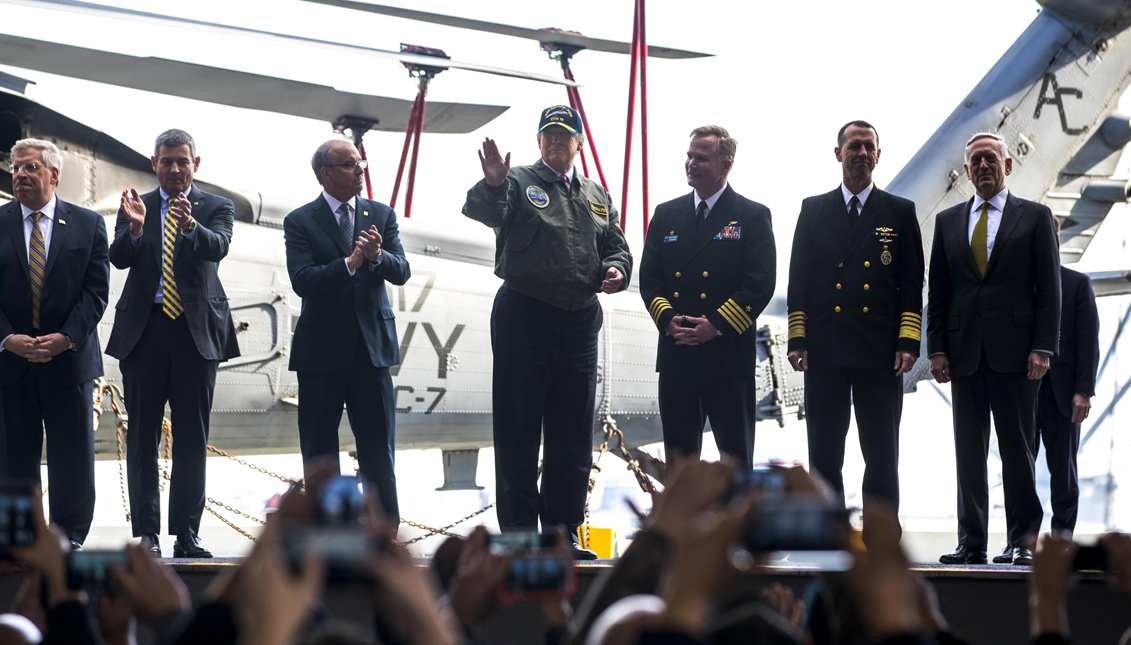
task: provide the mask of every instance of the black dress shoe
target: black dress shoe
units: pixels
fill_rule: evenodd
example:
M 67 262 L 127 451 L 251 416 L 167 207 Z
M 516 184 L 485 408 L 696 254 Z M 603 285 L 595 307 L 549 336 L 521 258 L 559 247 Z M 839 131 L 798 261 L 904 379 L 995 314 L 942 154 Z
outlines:
M 82 543 L 76 540 L 72 539 L 70 541 L 71 548 L 71 552 L 83 552 L 83 547 Z
M 160 545 L 159 536 L 155 534 L 147 534 L 141 536 L 142 543 L 152 552 L 154 556 L 158 558 L 162 557 Z
M 198 536 L 191 529 L 183 533 L 177 535 L 173 550 L 173 558 L 211 558 L 212 554 L 207 548 L 203 547 Z
M 1014 549 L 1012 563 L 1013 565 L 1022 566 L 1031 566 L 1033 562 L 1033 555 L 1030 549 L 1023 547 L 1018 547 Z
M 574 560 L 594 560 L 598 559 L 598 555 L 594 551 L 581 547 L 577 544 L 571 544 L 571 550 Z
M 964 546 L 959 545 L 955 552 L 946 554 L 940 556 L 939 561 L 944 564 L 987 564 L 987 555 L 985 551 L 973 551 Z
M 1007 547 L 1003 550 L 1002 554 L 993 556 L 992 562 L 996 564 L 1009 564 L 1013 563 L 1014 553 L 1014 547 Z

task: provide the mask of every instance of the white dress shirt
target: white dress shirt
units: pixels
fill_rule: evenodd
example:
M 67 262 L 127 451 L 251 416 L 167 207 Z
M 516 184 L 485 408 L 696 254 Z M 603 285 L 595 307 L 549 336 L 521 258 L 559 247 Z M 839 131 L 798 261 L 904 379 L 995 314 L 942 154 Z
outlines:
M 356 196 L 345 202 L 340 201 L 325 191 L 321 194 L 330 207 L 336 222 L 340 228 L 341 222 L 341 215 L 338 211 L 342 204 L 346 204 L 349 211 L 353 216 L 355 228 L 357 223 L 357 198 Z M 370 271 L 374 270 L 383 261 L 383 254 L 379 254 L 376 262 L 368 262 Z M 355 270 L 350 268 L 347 261 L 347 269 L 351 276 L 355 275 Z M 352 244 L 349 252 L 353 251 Z
M 859 209 L 861 213 L 864 206 L 875 184 L 871 183 L 858 194 L 855 195 L 859 201 Z M 854 195 L 842 182 L 841 189 L 842 195 L 844 199 L 846 207 L 846 211 L 851 211 L 851 207 L 849 203 Z
M 725 191 L 729 183 L 726 183 L 722 189 L 705 199 L 700 198 L 697 192 L 693 190 L 693 196 L 695 211 L 697 214 L 700 202 L 706 202 L 707 206 L 707 209 L 704 215 L 704 218 L 708 217 L 711 211 L 723 192 Z
M 574 175 L 574 169 L 572 166 L 569 170 L 564 173 L 571 188 Z M 547 163 L 542 158 L 542 163 L 548 168 L 557 176 L 561 177 L 561 173 L 559 173 L 554 169 Z
M 53 195 L 50 201 L 41 209 L 37 211 L 31 209 L 21 203 L 25 244 L 29 264 L 30 262 L 30 249 L 33 221 L 31 216 L 36 212 L 42 212 L 44 216 L 40 218 L 38 225 L 44 240 L 44 246 L 45 256 L 49 257 L 50 248 L 57 197 Z
M 1008 194 L 1008 189 L 1004 189 L 986 201 L 976 193 L 968 219 L 968 243 L 971 243 L 974 230 L 980 218 L 982 203 L 988 203 L 987 216 L 987 260 L 992 254 L 996 235 L 999 229 Z
M 168 214 L 169 206 L 168 201 L 171 197 L 163 188 L 159 188 L 159 193 L 161 197 L 161 203 L 160 207 L 162 218 L 162 236 L 164 233 L 164 221 Z M 154 301 L 155 304 L 163 304 L 163 270 L 159 275 L 159 282 Z M 183 238 L 191 243 L 195 237 L 196 229 L 187 234 L 182 231 L 178 228 L 178 232 Z M 132 245 L 136 247 L 142 236 L 129 233 Z M 192 190 L 192 185 L 184 193 L 187 200 Z
M 45 256 L 49 257 L 51 240 L 57 197 L 53 195 L 51 199 L 42 209 L 37 211 L 29 208 L 21 203 L 25 244 L 25 248 L 27 252 L 27 260 L 30 264 L 30 250 L 33 222 L 31 215 L 40 211 L 44 216 L 39 219 L 38 226 L 44 240 L 44 248 Z M 3 345 L 13 334 L 11 334 L 0 340 L 0 352 L 5 351 Z

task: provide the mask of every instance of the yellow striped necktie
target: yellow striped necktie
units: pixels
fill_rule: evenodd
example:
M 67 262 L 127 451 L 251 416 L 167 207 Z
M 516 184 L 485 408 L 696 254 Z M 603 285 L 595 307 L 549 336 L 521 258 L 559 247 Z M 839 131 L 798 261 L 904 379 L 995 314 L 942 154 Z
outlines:
M 980 276 L 984 277 L 988 266 L 988 235 L 987 231 L 988 223 L 988 202 L 983 202 L 980 216 L 975 226 L 971 239 L 971 249 L 973 253 L 976 266 L 979 272 Z
M 33 225 L 29 253 L 29 271 L 32 296 L 32 328 L 40 330 L 40 308 L 45 275 L 46 257 L 45 241 L 42 232 L 39 227 L 39 221 L 45 215 L 41 212 L 36 212 L 31 215 Z
M 173 270 L 173 253 L 177 232 L 177 228 L 171 213 L 172 206 L 175 202 L 175 198 L 169 198 L 167 211 L 164 219 L 162 264 L 163 280 L 162 296 L 163 312 L 172 319 L 176 319 L 183 313 L 183 309 L 178 292 Z

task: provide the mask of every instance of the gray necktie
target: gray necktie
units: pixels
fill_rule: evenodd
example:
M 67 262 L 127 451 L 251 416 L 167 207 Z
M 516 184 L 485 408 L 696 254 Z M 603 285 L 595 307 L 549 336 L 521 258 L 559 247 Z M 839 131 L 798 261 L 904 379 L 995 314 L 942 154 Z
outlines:
M 350 212 L 350 208 L 347 203 L 343 203 L 338 207 L 339 221 L 339 225 L 342 236 L 351 253 L 354 240 L 354 232 L 353 219 Z

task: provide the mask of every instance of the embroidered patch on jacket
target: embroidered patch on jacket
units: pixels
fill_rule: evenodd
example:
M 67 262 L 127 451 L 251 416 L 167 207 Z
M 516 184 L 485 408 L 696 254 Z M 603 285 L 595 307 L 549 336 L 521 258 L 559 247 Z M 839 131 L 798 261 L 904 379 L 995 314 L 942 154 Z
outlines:
M 549 196 L 544 189 L 536 185 L 527 186 L 526 194 L 530 202 L 536 207 L 541 209 L 547 207 L 549 203 Z
M 592 211 L 595 214 L 604 217 L 608 218 L 608 209 L 606 205 L 602 203 L 595 202 L 591 200 L 588 200 Z
M 741 226 L 727 225 L 712 239 L 719 240 L 729 239 L 738 240 L 741 236 Z

